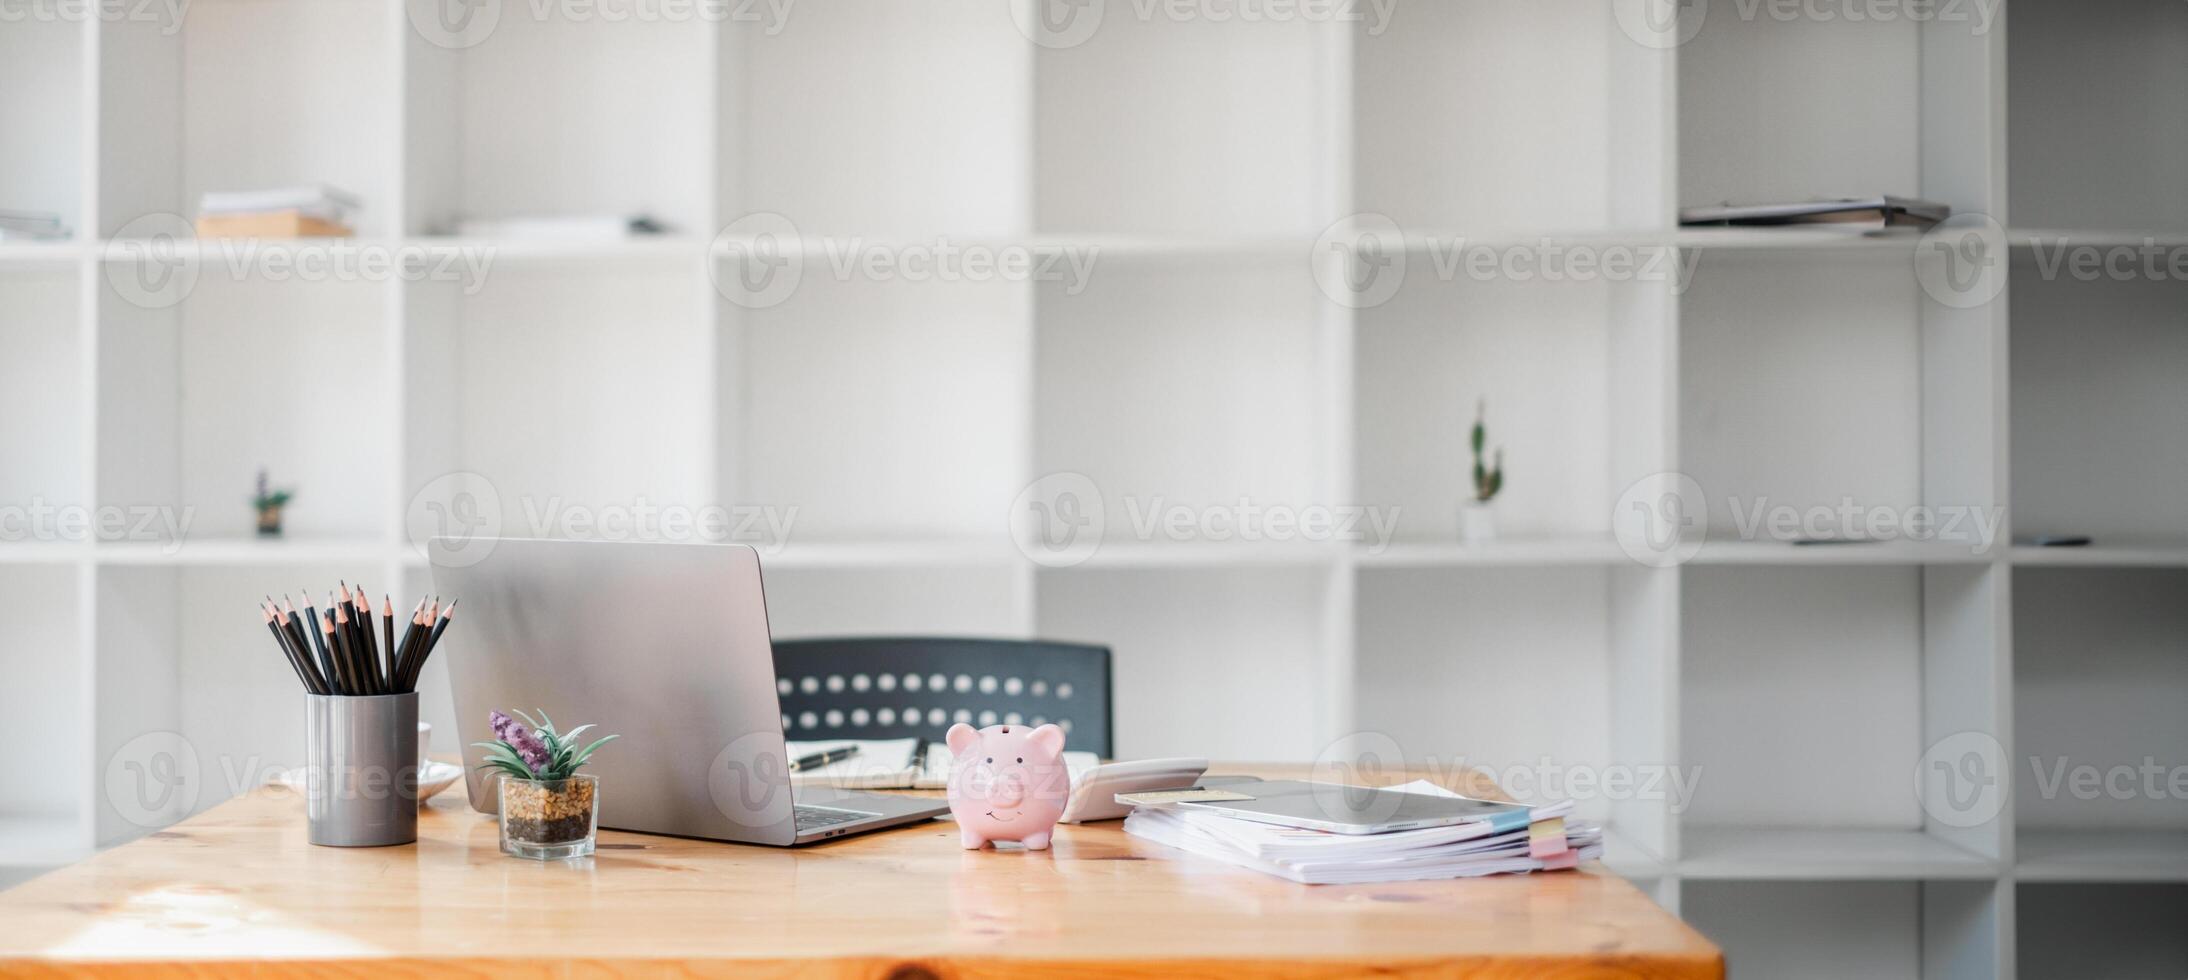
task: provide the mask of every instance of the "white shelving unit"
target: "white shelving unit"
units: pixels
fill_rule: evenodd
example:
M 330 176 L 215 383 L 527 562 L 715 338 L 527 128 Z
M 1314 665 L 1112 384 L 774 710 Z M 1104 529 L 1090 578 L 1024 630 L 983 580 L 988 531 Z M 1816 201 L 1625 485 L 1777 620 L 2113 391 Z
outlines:
M 0 249 L 0 502 L 188 510 L 184 541 L 0 540 L 0 739 L 51 747 L 0 795 L 0 882 L 75 858 L 225 796 L 230 771 L 293 756 L 296 705 L 240 598 L 344 578 L 413 595 L 430 587 L 413 524 L 486 480 L 514 534 L 565 504 L 797 507 L 791 535 L 765 558 L 777 634 L 936 632 L 1091 640 L 1114 646 L 1120 753 L 1310 760 L 1346 733 L 1379 731 L 1419 765 L 1676 767 L 1701 774 L 1690 799 L 1586 800 L 1615 840 L 1611 863 L 1726 945 L 1736 975 L 2047 976 L 2046 946 L 2102 934 L 2123 971 L 2188 957 L 2178 940 L 2055 910 L 2178 910 L 2188 893 L 2188 825 L 2173 806 L 2040 798 L 2017 769 L 2005 815 L 1969 829 L 1939 823 L 1910 792 L 1924 749 L 1960 731 L 1992 735 L 2011 759 L 2062 754 L 2105 764 L 2182 754 L 2183 418 L 2183 284 L 2046 278 L 2040 250 L 2056 243 L 2188 245 L 2185 8 L 2158 0 L 2016 6 L 2011 46 L 2004 20 L 1782 20 L 1719 7 L 1678 47 L 1638 44 L 1619 5 L 1407 4 L 1380 34 L 1354 23 L 1189 23 L 1112 14 L 1084 45 L 1036 48 L 998 5 L 799 4 L 787 24 L 537 20 L 510 4 L 484 43 L 449 49 L 414 30 L 412 0 L 198 0 L 181 26 L 134 21 L 0 24 L 0 151 L 0 206 L 61 210 L 78 240 Z M 108 242 L 210 190 L 322 179 L 366 198 L 357 246 L 494 256 L 484 279 L 293 282 L 213 268 L 179 304 L 146 308 L 117 291 Z M 1924 294 L 1913 235 L 1677 229 L 1681 203 L 1876 191 L 1921 194 L 2000 221 L 2012 246 L 2009 293 L 1967 310 Z M 2087 549 L 1896 543 L 1808 547 L 1738 537 L 1739 505 L 1829 506 L 1841 500 L 2010 512 L 2010 530 L 2094 535 Z M 1390 544 L 1144 541 L 1120 512 L 1124 498 L 1181 506 L 1363 504 L 1402 514 Z M 849 237 L 880 247 L 935 242 L 1099 251 L 1088 283 L 879 281 L 825 271 Z M 1656 250 L 1694 264 L 1692 283 L 1438 277 L 1435 253 L 1456 239 L 1493 250 L 1561 245 Z M 1094 479 L 1113 510 L 1100 551 L 1074 568 L 1037 566 L 1007 536 L 1010 503 L 1036 477 L 1068 470 Z M 1610 533 L 1621 491 L 1668 471 L 1705 489 L 1709 542 L 1677 568 L 1633 562 Z M 1318 248 L 1376 215 L 1397 222 L 1408 280 L 1388 302 L 1352 308 L 1317 287 Z M 715 233 L 762 211 L 791 220 L 806 279 L 782 304 L 748 310 L 713 285 L 749 240 Z M 456 221 L 564 211 L 646 211 L 671 233 L 625 244 L 494 242 L 452 237 Z M 117 808 L 111 767 L 133 738 L 178 731 L 209 773 L 194 800 Z M 1494 545 L 1455 544 L 1467 425 L 1480 398 L 1511 473 Z M 244 497 L 260 464 L 300 490 L 284 541 L 252 539 Z M 443 751 L 455 747 L 444 673 L 423 680 Z M 293 259 L 343 246 L 264 245 Z M 209 269 L 223 250 L 181 243 Z

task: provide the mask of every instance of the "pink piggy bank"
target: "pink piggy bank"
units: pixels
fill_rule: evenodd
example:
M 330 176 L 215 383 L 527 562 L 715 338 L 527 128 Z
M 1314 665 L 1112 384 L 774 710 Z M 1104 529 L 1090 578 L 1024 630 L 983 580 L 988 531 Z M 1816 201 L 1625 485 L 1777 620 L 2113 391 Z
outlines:
M 1033 728 L 1017 725 L 992 726 L 977 730 L 962 722 L 949 728 L 944 740 L 955 758 L 947 794 L 965 849 L 978 849 L 992 841 L 1021 841 L 1028 850 L 1046 849 L 1069 796 L 1069 776 L 1061 757 L 1066 736 L 1058 726 L 1049 723 Z

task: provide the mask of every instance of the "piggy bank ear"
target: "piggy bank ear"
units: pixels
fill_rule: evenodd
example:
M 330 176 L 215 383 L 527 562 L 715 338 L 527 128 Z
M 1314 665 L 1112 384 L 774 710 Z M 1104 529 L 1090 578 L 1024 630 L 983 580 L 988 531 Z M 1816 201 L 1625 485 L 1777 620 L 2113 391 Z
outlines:
M 1055 724 L 1044 724 L 1033 730 L 1028 736 L 1028 742 L 1041 752 L 1053 756 L 1060 756 L 1065 742 L 1065 733 Z
M 956 723 L 946 731 L 945 742 L 953 755 L 961 754 L 974 744 L 978 737 L 978 732 L 968 724 Z

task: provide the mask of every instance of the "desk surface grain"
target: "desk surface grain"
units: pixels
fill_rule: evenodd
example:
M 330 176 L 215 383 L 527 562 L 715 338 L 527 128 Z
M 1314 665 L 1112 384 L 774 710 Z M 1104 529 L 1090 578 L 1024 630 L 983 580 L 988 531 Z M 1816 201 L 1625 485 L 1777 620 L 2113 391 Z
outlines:
M 193 974 L 264 967 L 326 975 L 562 970 L 598 974 L 891 977 L 990 977 L 1029 973 L 1324 977 L 1341 975 L 1722 977 L 1721 952 L 1623 880 L 1599 869 L 1452 881 L 1307 887 L 1127 837 L 1116 822 L 1060 828 L 1051 851 L 962 851 L 953 826 L 939 821 L 796 850 L 718 844 L 603 830 L 594 859 L 548 865 L 500 855 L 493 819 L 469 811 L 457 786 L 429 803 L 414 846 L 346 850 L 307 845 L 301 799 L 281 788 L 260 789 L 150 836 L 0 893 L 0 974 L 80 973 Z M 1284 767 L 1217 767 L 1214 771 L 1298 776 Z M 1495 788 L 1479 783 L 1455 787 L 1486 796 Z

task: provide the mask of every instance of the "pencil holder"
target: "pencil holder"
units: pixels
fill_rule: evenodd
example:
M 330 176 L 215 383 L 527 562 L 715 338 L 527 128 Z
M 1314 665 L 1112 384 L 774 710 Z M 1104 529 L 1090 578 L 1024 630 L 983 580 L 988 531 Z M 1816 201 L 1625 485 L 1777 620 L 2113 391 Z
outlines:
M 371 696 L 307 696 L 307 752 L 306 795 L 310 843 L 324 846 L 361 847 L 407 844 L 416 841 L 417 799 L 417 693 Z

